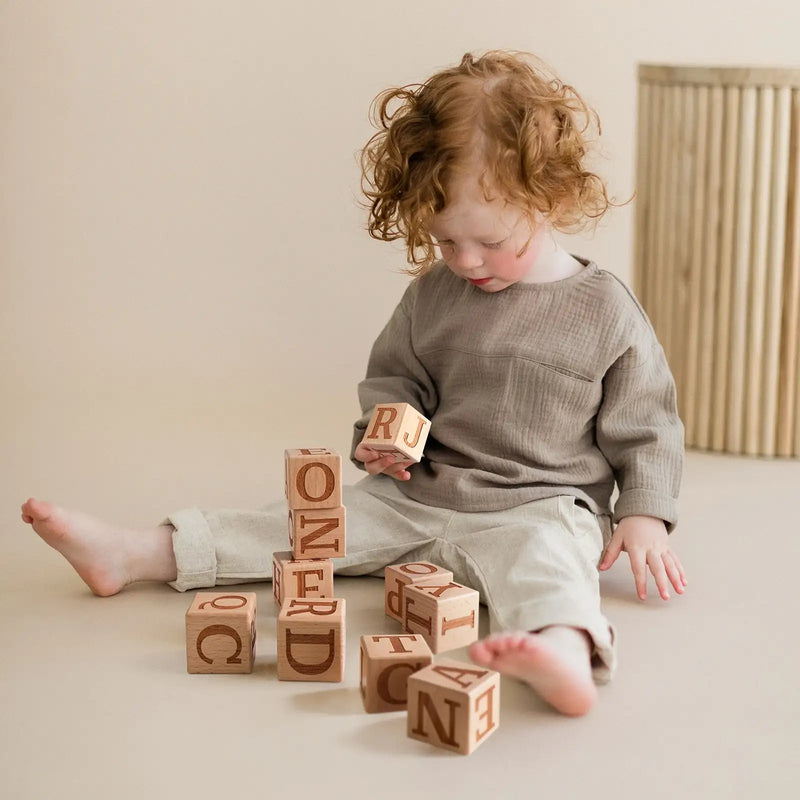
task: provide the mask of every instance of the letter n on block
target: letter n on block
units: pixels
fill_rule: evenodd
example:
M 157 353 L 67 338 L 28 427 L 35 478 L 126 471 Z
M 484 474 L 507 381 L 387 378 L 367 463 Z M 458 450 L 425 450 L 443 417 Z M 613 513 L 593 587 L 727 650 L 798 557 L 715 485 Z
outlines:
M 340 558 L 346 556 L 345 525 L 346 512 L 344 506 L 330 509 L 289 509 L 289 540 L 295 560 L 330 558 Z
M 245 593 L 229 593 L 197 592 L 186 614 L 187 666 L 188 673 L 251 673 L 254 665 L 256 637 L 256 594 L 251 592 Z
M 366 712 L 382 712 L 404 710 L 407 706 L 407 677 L 433 662 L 433 655 L 425 640 L 420 636 L 407 634 L 363 635 L 360 640 L 360 687 Z
M 323 682 L 339 682 L 343 680 L 345 657 L 345 600 L 340 598 L 325 600 L 305 600 L 290 598 L 284 601 L 278 617 L 277 668 L 279 680 Z
M 419 462 L 422 457 L 424 447 L 431 425 L 430 421 L 409 404 L 405 403 L 376 405 L 361 442 L 374 450 L 395 454 L 404 460 Z
M 408 711 L 407 732 L 409 737 L 440 747 L 468 755 L 498 728 L 499 722 L 500 700 L 500 673 L 453 660 L 443 659 L 409 676 L 408 684 Z
M 291 509 L 310 509 L 337 508 L 342 506 L 342 461 L 340 455 L 326 448 L 304 448 L 285 450 L 285 484 L 286 498 Z

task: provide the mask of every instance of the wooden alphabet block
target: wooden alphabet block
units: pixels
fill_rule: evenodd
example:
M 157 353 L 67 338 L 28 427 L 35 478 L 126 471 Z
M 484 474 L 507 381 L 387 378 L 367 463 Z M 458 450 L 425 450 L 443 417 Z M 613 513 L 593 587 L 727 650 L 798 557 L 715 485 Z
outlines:
M 370 713 L 402 710 L 407 707 L 407 683 L 409 675 L 432 663 L 433 655 L 425 640 L 421 636 L 408 634 L 395 634 L 391 635 L 374 635 L 362 636 L 360 640 L 360 687 L 365 710 Z
M 343 678 L 345 659 L 345 600 L 340 598 L 324 600 L 305 600 L 289 598 L 283 601 L 277 624 L 278 633 L 277 670 L 279 680 L 302 681 L 341 682 Z
M 410 584 L 422 582 L 436 582 L 446 583 L 452 580 L 453 573 L 429 562 L 409 562 L 389 566 L 385 568 L 385 614 L 402 624 L 404 603 L 403 597 L 404 587 Z
M 342 506 L 342 461 L 340 455 L 326 448 L 304 448 L 285 450 L 285 486 L 286 496 L 290 509 L 307 509 L 338 508 Z
M 431 425 L 430 421 L 410 405 L 406 403 L 376 404 L 361 443 L 375 450 L 394 453 L 404 460 L 419 462 L 422 457 L 424 447 Z
M 277 605 L 281 606 L 286 598 L 333 598 L 333 565 L 329 559 L 321 559 L 297 561 L 292 559 L 292 553 L 288 551 L 273 552 L 273 596 Z
M 346 514 L 344 505 L 333 509 L 289 509 L 289 540 L 295 560 L 327 558 L 340 558 L 346 555 L 346 545 L 345 524 Z
M 251 592 L 239 593 L 197 592 L 186 614 L 187 668 L 188 673 L 251 673 L 254 665 L 256 637 L 256 594 Z
M 403 623 L 404 632 L 418 633 L 424 636 L 432 651 L 436 654 L 472 643 L 478 639 L 479 605 L 479 593 L 475 590 L 451 581 L 445 583 L 438 581 L 434 584 L 427 582 L 405 587 Z
M 450 659 L 443 659 L 409 676 L 408 682 L 408 711 L 407 732 L 409 737 L 443 748 L 468 755 L 499 727 L 500 703 L 500 674 L 496 671 L 480 668 Z

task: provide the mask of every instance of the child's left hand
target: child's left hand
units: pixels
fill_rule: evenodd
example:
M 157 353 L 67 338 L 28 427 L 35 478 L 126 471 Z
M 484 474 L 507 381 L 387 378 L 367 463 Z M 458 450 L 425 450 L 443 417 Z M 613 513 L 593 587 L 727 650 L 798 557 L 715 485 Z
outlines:
M 608 570 L 624 549 L 629 556 L 638 595 L 642 600 L 646 599 L 647 575 L 648 566 L 655 580 L 662 598 L 667 601 L 670 597 L 668 586 L 670 581 L 678 594 L 682 594 L 687 583 L 683 569 L 676 555 L 669 546 L 667 531 L 663 520 L 654 517 L 638 515 L 621 518 L 618 524 L 604 556 L 599 565 L 599 570 Z

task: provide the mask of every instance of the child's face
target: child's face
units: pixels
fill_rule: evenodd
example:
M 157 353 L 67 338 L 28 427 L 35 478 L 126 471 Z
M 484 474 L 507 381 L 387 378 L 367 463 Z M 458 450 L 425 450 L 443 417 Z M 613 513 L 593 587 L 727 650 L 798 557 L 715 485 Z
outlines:
M 550 232 L 550 227 L 543 221 L 532 231 L 527 219 L 521 211 L 498 198 L 486 201 L 476 179 L 472 178 L 455 181 L 450 194 L 453 198 L 441 212 L 434 216 L 430 229 L 445 262 L 452 272 L 486 292 L 498 292 L 515 283 L 529 278 Z M 527 242 L 527 248 L 518 255 Z

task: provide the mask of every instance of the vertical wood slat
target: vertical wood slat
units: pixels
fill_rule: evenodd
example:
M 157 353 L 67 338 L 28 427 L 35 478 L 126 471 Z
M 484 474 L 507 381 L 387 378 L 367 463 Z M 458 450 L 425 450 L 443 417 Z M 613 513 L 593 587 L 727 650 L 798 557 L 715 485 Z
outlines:
M 674 372 L 688 446 L 751 455 L 800 457 L 800 155 L 800 70 L 681 68 L 641 66 L 640 73 L 637 179 L 636 286 Z

